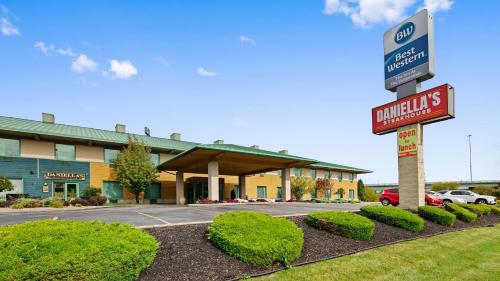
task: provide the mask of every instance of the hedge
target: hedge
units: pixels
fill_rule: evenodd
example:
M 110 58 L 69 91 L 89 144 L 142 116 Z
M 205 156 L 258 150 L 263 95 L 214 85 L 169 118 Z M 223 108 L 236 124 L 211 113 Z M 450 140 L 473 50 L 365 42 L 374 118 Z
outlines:
M 478 216 L 480 216 L 488 214 L 492 211 L 491 210 L 486 204 L 471 204 L 461 203 L 457 203 L 457 205 L 470 211 L 474 213 Z
M 158 248 L 158 243 L 150 234 L 133 226 L 116 223 L 108 224 L 101 222 L 67 221 L 59 220 L 42 220 L 38 221 L 0 227 L 0 247 L 2 251 L 0 258 L 0 280 L 77 280 L 81 281 L 90 280 L 137 280 L 142 269 L 148 267 L 154 259 Z
M 466 209 L 461 207 L 458 205 L 454 203 L 445 203 L 445 209 L 456 215 L 457 218 L 465 222 L 472 222 L 476 220 L 478 216 L 474 213 Z
M 256 265 L 269 265 L 275 262 L 279 262 L 288 267 L 290 263 L 300 256 L 304 241 L 304 236 L 302 230 L 292 222 L 284 218 L 273 217 L 262 212 L 250 211 L 236 211 L 232 212 L 227 212 L 217 216 L 208 228 L 208 238 L 218 247 L 230 255 L 235 257 L 245 262 Z
M 438 207 L 432 206 L 420 206 L 418 209 L 418 214 L 423 218 L 436 223 L 447 226 L 452 226 L 456 220 L 456 216 L 453 214 L 449 212 Z
M 324 211 L 316 211 L 308 214 L 307 219 L 308 223 L 314 227 L 326 230 L 333 233 L 353 239 L 364 240 L 368 240 L 374 235 L 375 224 L 369 219 L 360 215 L 348 212 Z
M 361 208 L 360 214 L 366 217 L 391 225 L 403 228 L 414 232 L 418 232 L 424 230 L 424 220 L 417 215 L 407 211 L 391 206 L 366 206 Z
M 500 215 L 500 208 L 498 206 L 492 205 L 484 205 L 487 206 L 489 208 L 490 208 L 492 214 L 499 215 Z

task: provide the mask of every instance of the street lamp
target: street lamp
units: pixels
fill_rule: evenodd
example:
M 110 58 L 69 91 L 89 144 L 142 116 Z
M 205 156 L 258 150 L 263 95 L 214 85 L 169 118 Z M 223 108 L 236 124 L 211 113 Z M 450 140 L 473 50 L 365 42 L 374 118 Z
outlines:
M 472 183 L 472 167 L 471 150 L 471 136 L 473 136 L 469 134 L 467 137 L 468 137 L 469 147 L 469 159 L 470 175 L 470 180 Z

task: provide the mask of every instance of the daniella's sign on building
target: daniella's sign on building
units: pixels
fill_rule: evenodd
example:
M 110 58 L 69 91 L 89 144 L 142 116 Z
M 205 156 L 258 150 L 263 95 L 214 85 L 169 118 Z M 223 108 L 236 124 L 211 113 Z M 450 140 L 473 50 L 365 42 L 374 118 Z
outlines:
M 445 84 L 407 97 L 372 109 L 372 127 L 373 133 L 380 135 L 396 131 L 398 127 L 416 123 L 426 124 L 447 119 L 454 118 L 454 88 L 448 84 Z
M 86 176 L 84 173 L 77 173 L 59 172 L 44 172 L 44 179 L 56 179 L 75 180 L 85 180 Z

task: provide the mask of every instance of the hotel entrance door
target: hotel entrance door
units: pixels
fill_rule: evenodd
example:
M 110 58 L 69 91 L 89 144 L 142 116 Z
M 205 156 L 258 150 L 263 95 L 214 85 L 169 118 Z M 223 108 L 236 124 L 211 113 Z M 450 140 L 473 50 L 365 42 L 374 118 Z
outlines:
M 56 198 L 58 198 L 62 200 L 68 200 L 73 199 L 79 196 L 79 184 L 75 183 L 62 183 L 58 182 L 60 183 L 54 183 L 53 186 L 53 192 L 52 196 Z

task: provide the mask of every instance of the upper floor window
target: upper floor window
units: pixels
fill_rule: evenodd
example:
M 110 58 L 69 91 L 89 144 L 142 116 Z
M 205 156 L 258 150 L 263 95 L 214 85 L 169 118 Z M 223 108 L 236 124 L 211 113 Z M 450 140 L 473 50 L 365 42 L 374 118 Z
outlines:
M 337 177 L 338 181 L 342 181 L 343 177 L 343 173 L 342 172 L 338 172 L 337 175 Z
M 0 156 L 19 156 L 20 154 L 20 144 L 19 140 L 14 139 L 10 139 L 0 138 Z
M 330 179 L 331 177 L 331 171 L 327 170 L 325 170 L 324 173 L 324 178 L 326 179 Z
M 349 173 L 349 181 L 353 181 L 354 178 L 354 174 L 353 173 Z
M 301 177 L 302 175 L 302 169 L 300 168 L 296 168 L 294 169 L 295 175 L 295 177 Z
M 151 160 L 151 162 L 155 167 L 159 165 L 160 163 L 160 158 L 159 154 L 153 153 L 150 154 Z
M 317 173 L 318 172 L 314 169 L 311 169 L 310 171 L 310 175 L 312 179 L 316 179 Z
M 104 159 L 106 163 L 112 163 L 117 157 L 120 152 L 120 150 L 114 149 L 104 149 Z
M 56 159 L 61 160 L 75 160 L 75 147 L 74 145 L 60 144 L 56 144 L 55 147 L 55 153 Z

